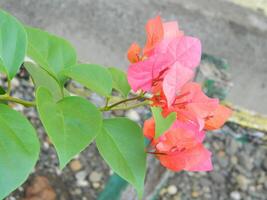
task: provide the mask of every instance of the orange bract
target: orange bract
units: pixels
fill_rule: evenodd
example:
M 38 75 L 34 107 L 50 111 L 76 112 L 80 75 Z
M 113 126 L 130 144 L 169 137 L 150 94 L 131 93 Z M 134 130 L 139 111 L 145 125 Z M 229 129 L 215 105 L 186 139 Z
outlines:
M 159 43 L 163 38 L 164 34 L 162 21 L 160 16 L 158 16 L 154 18 L 149 20 L 146 25 L 146 27 L 147 39 L 146 44 L 143 50 L 144 55 L 148 55 L 158 42 Z
M 136 43 L 132 43 L 128 50 L 127 55 L 128 60 L 132 63 L 135 63 L 139 61 L 140 57 L 139 58 L 141 51 L 141 50 L 140 46 Z
M 232 114 L 232 110 L 224 106 L 220 105 L 219 104 L 215 110 L 213 117 L 208 118 L 205 123 L 205 129 L 210 130 L 214 130 L 220 128 L 227 120 L 231 115 Z

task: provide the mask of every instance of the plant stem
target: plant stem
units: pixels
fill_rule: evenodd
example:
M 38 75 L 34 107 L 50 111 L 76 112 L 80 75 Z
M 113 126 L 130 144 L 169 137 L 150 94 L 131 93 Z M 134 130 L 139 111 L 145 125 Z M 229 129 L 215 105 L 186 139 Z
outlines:
M 13 97 L 6 95 L 0 95 L 0 100 L 13 102 L 24 105 L 26 107 L 31 107 L 36 105 L 35 102 L 32 102 L 28 101 Z
M 113 110 L 115 109 L 111 109 L 121 104 L 131 101 L 137 100 L 143 98 L 143 93 L 138 96 L 131 98 L 122 100 L 113 104 L 109 105 L 110 106 L 106 105 L 105 107 L 99 109 L 102 111 L 106 111 Z
M 149 103 L 149 101 L 145 101 L 135 104 L 132 105 L 124 108 L 117 108 L 115 107 L 110 109 L 110 111 L 119 110 L 127 110 L 135 108 L 146 105 L 150 104 Z

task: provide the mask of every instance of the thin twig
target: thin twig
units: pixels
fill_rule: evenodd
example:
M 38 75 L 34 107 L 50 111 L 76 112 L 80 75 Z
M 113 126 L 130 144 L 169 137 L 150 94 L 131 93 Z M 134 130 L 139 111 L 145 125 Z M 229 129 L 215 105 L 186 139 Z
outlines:
M 36 105 L 36 103 L 34 102 L 28 101 L 13 97 L 6 95 L 0 95 L 0 100 L 14 102 L 25 106 L 26 107 L 32 107 Z

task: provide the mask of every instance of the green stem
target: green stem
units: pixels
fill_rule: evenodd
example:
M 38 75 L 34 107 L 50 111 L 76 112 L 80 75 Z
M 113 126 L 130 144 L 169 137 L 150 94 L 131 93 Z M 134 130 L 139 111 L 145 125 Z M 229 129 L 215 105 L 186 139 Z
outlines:
M 142 106 L 150 104 L 149 103 L 149 101 L 145 101 L 135 104 L 132 105 L 124 108 L 117 108 L 115 107 L 110 109 L 109 111 L 120 110 L 128 110 Z
M 117 106 L 124 103 L 131 101 L 137 100 L 143 98 L 143 94 L 140 95 L 132 98 L 122 100 L 113 104 L 109 105 L 110 106 L 106 105 L 105 107 L 99 109 L 102 111 L 108 111 Z
M 24 105 L 26 107 L 31 107 L 36 105 L 35 102 L 32 102 L 28 101 L 13 97 L 6 95 L 0 95 L 0 100 L 3 101 L 8 101 L 13 102 Z

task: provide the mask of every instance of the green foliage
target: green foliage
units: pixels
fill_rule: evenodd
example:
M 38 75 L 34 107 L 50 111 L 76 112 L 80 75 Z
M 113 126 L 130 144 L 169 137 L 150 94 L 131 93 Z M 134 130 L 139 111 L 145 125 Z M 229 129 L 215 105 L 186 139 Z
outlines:
M 63 168 L 72 158 L 72 157 L 81 152 L 84 148 L 90 144 L 100 130 L 102 123 L 102 119 L 101 114 L 95 106 L 91 103 L 80 97 L 66 97 L 59 101 L 60 102 L 55 102 L 51 94 L 46 88 L 40 87 L 37 91 L 37 108 L 42 122 L 57 151 L 58 156 L 60 161 L 60 167 Z
M 117 90 L 126 98 L 131 89 L 129 84 L 128 83 L 126 75 L 123 71 L 117 68 L 111 67 L 109 70 L 112 76 L 112 87 Z
M 146 156 L 143 137 L 140 127 L 135 123 L 125 118 L 107 119 L 103 121 L 101 112 L 114 109 L 129 109 L 128 105 L 135 106 L 134 102 L 144 97 L 140 96 L 126 99 L 130 90 L 126 75 L 123 71 L 115 68 L 106 68 L 93 64 L 77 64 L 76 53 L 72 46 L 64 39 L 38 29 L 21 25 L 16 19 L 5 12 L 0 10 L 0 70 L 8 76 L 7 91 L 0 86 L 0 200 L 6 196 L 24 182 L 34 166 L 38 158 L 40 148 L 36 132 L 27 119 L 7 105 L 11 102 L 21 104 L 25 106 L 36 106 L 43 125 L 57 152 L 61 169 L 76 155 L 89 145 L 96 138 L 97 146 L 101 154 L 113 170 L 134 186 L 141 197 L 143 190 L 146 166 Z M 35 87 L 36 101 L 28 101 L 11 96 L 11 80 L 16 74 L 22 63 L 30 75 Z M 78 82 L 94 92 L 106 97 L 107 102 L 104 107 L 98 108 L 87 99 L 77 96 L 71 96 L 65 87 L 66 82 L 68 78 Z M 114 97 L 111 96 L 112 88 L 118 91 L 122 95 Z M 31 62 L 24 62 L 26 49 Z
M 50 91 L 52 95 L 55 100 L 59 100 L 64 96 L 62 90 L 61 86 L 59 84 L 55 79 L 53 76 L 49 75 L 49 73 L 37 65 L 29 62 L 23 64 L 31 76 L 36 87 L 40 87 L 41 86 L 46 88 Z
M 98 65 L 92 64 L 79 64 L 72 66 L 64 70 L 63 74 L 82 84 L 89 89 L 99 94 L 104 96 L 108 96 L 111 94 L 112 88 L 112 77 L 108 70 L 105 68 Z
M 25 181 L 28 175 L 32 170 L 38 158 L 40 148 L 38 139 L 37 138 L 35 130 L 25 117 L 16 111 L 13 110 L 6 105 L 0 104 L 0 189 L 0 199 L 2 199 L 17 187 Z
M 143 188 L 146 168 L 146 155 L 144 151 L 144 138 L 141 130 L 139 126 L 135 123 L 128 119 L 124 118 L 116 118 L 104 120 L 103 127 L 102 131 L 99 134 L 96 139 L 96 142 L 99 152 L 109 165 L 116 173 L 129 182 L 135 187 L 141 197 L 143 192 Z
M 0 11 L 0 65 L 0 70 L 5 73 L 6 73 L 9 79 L 11 79 L 14 77 L 24 60 L 26 50 L 27 42 L 27 36 L 25 31 L 22 25 L 13 17 L 7 13 L 1 10 Z
M 165 119 L 162 115 L 162 109 L 159 107 L 151 107 L 152 113 L 153 113 L 153 117 L 155 121 L 155 123 L 156 131 L 155 129 L 156 135 L 155 133 L 156 137 L 157 138 L 163 134 L 166 130 L 168 130 L 173 123 L 176 119 L 176 113 L 170 113 Z
M 61 38 L 48 33 L 39 29 L 34 28 L 30 27 L 25 27 L 28 35 L 28 46 L 27 55 L 37 63 L 44 69 L 59 80 L 63 85 L 65 78 L 59 73 L 64 69 L 76 63 L 76 53 L 74 49 L 69 42 Z

